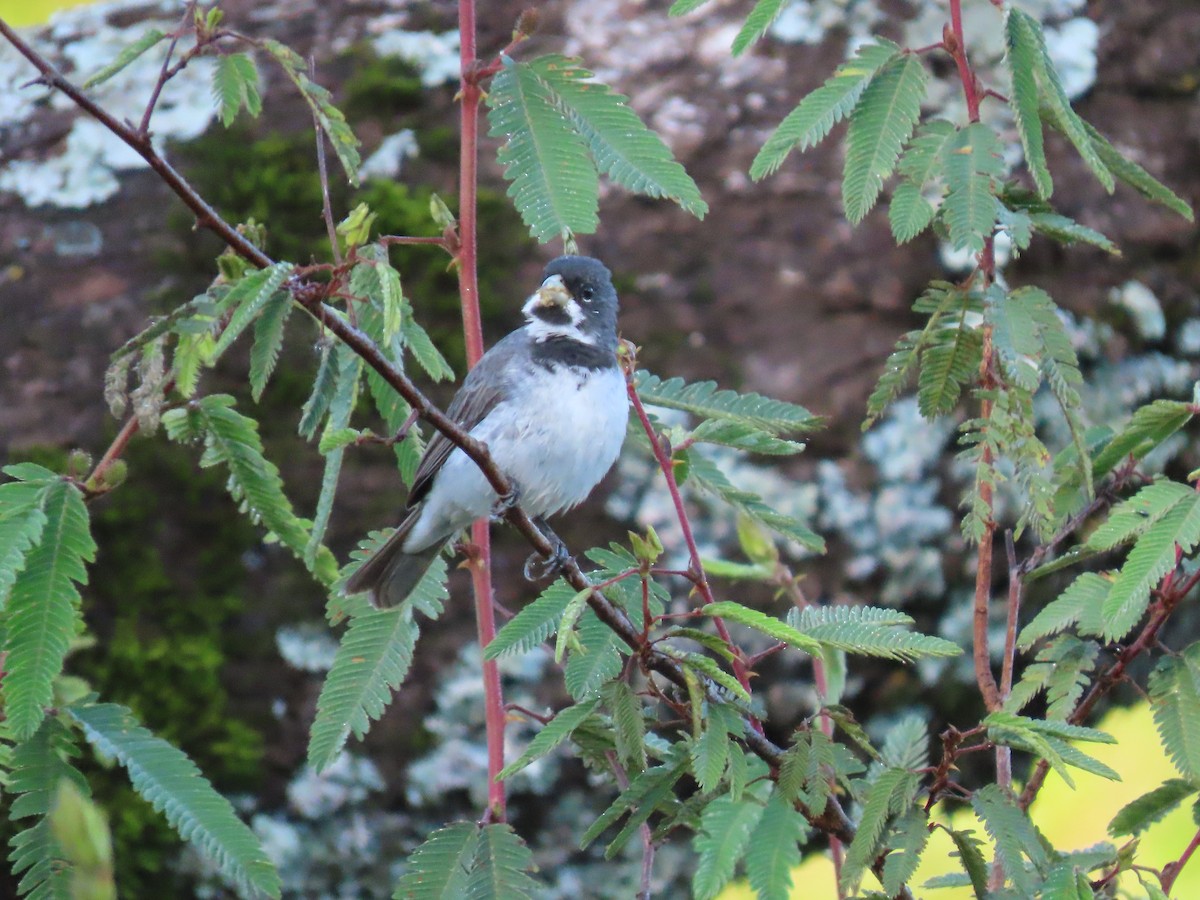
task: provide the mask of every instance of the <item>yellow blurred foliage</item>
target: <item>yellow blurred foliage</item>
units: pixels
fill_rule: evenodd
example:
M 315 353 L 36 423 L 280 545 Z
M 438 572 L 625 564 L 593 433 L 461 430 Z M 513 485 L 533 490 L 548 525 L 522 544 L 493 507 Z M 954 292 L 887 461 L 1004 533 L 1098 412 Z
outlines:
M 21 27 L 41 24 L 47 21 L 51 14 L 59 10 L 94 2 L 96 0 L 0 0 L 0 17 L 12 26 Z
M 1122 781 L 1114 782 L 1073 769 L 1076 787 L 1072 790 L 1058 775 L 1051 773 L 1030 812 L 1035 823 L 1056 848 L 1072 851 L 1110 840 L 1105 829 L 1117 811 L 1134 799 L 1178 774 L 1161 749 L 1148 703 L 1112 711 L 1096 726 L 1118 740 L 1114 745 L 1086 744 L 1083 749 L 1121 774 Z M 1191 801 L 1187 801 L 1177 810 L 1143 834 L 1138 855 L 1139 864 L 1160 868 L 1181 854 L 1197 830 L 1191 814 Z M 940 828 L 932 835 L 912 884 L 914 896 L 923 900 L 969 900 L 973 895 L 969 888 L 925 889 L 921 887 L 931 877 L 961 870 L 950 856 L 954 848 L 950 839 Z M 793 873 L 791 900 L 836 900 L 833 866 L 825 853 L 809 857 Z M 974 829 L 979 838 L 987 840 L 985 831 L 970 811 L 961 804 L 956 804 L 948 817 L 943 804 L 934 809 L 934 818 L 958 829 Z M 1200 897 L 1200 861 L 1188 866 L 1176 882 L 1171 896 L 1180 899 Z M 755 894 L 743 881 L 724 890 L 718 900 L 754 900 Z M 1121 883 L 1123 896 L 1140 899 L 1146 895 L 1134 877 L 1126 876 Z M 870 875 L 863 888 L 877 887 Z

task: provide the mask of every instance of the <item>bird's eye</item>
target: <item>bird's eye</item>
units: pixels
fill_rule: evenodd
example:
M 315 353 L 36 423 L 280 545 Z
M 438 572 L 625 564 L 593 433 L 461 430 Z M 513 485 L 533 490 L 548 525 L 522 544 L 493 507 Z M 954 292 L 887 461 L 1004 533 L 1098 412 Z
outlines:
M 584 286 L 581 291 L 581 299 L 587 302 L 591 302 L 594 297 L 594 289 L 589 286 Z

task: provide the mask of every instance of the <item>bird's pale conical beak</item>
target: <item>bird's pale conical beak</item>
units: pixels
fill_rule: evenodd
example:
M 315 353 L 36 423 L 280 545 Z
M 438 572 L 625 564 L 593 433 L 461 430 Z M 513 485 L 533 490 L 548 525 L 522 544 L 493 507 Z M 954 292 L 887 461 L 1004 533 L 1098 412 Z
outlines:
M 572 298 L 560 275 L 552 275 L 546 279 L 538 290 L 531 295 L 526 305 L 527 312 L 540 308 L 555 308 L 566 309 Z

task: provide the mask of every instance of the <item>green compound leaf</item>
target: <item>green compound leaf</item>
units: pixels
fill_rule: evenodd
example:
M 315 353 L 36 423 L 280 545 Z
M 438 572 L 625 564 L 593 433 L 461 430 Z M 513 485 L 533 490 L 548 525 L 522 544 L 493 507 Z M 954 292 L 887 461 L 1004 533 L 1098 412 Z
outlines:
M 1178 657 L 1165 657 L 1151 674 L 1149 684 L 1152 711 L 1165 750 L 1180 774 L 1194 782 L 1200 782 L 1200 643 L 1193 643 Z
M 477 825 L 467 822 L 457 822 L 433 832 L 426 841 L 415 849 L 407 861 L 405 873 L 398 883 L 393 896 L 394 900 L 455 900 L 464 896 L 479 840 L 480 830 Z
M 702 791 L 707 792 L 716 790 L 724 774 L 731 750 L 731 737 L 741 736 L 743 729 L 743 721 L 740 713 L 730 707 L 710 701 L 708 705 L 708 716 L 699 734 L 695 736 L 690 748 L 690 755 L 693 773 Z
M 1193 493 L 1176 504 L 1140 537 L 1121 569 L 1103 606 L 1104 636 L 1111 640 L 1119 640 L 1129 633 L 1142 617 L 1149 603 L 1151 591 L 1167 573 L 1176 567 L 1176 545 L 1186 556 L 1200 543 L 1200 495 Z
M 1025 868 L 1026 857 L 1039 872 L 1045 870 L 1049 860 L 1041 835 L 1025 813 L 997 785 L 989 784 L 974 792 L 971 805 L 996 845 L 997 858 L 1003 866 L 1007 878 L 1018 892 L 1018 896 L 1034 896 L 1034 876 Z
M 280 878 L 255 835 L 237 816 L 229 801 L 216 792 L 190 759 L 178 749 L 147 731 L 127 708 L 114 704 L 91 704 L 69 708 L 68 713 L 82 729 L 87 740 L 103 755 L 114 758 L 126 768 L 134 789 L 168 820 L 172 827 L 210 861 L 246 895 L 280 897 Z
M 81 86 L 85 89 L 90 89 L 108 80 L 128 66 L 146 52 L 168 37 L 167 34 L 157 29 L 151 29 L 141 36 L 135 41 L 122 49 L 113 61 L 88 78 Z
M 562 710 L 538 732 L 522 755 L 499 772 L 497 776 L 497 780 L 506 780 L 549 753 L 570 737 L 572 733 L 594 714 L 600 702 L 598 698 L 587 702 L 577 704 Z
M 7 781 L 5 789 L 10 801 L 9 817 L 15 823 L 32 816 L 38 817 L 36 822 L 12 835 L 9 858 L 13 875 L 21 877 L 17 892 L 26 897 L 72 900 L 71 886 L 74 874 L 52 830 L 49 818 L 60 784 L 65 781 L 74 785 L 86 796 L 89 792 L 88 783 L 70 761 L 78 754 L 72 733 L 54 716 L 45 719 L 31 737 L 13 747 L 7 763 Z
M 1112 586 L 1112 578 L 1098 573 L 1083 573 L 1075 579 L 1061 595 L 1042 609 L 1022 631 L 1018 640 L 1018 647 L 1026 651 L 1039 639 L 1053 635 L 1078 622 L 1081 634 L 1102 634 L 1103 622 L 1100 612 Z
M 856 885 L 880 848 L 887 824 L 893 816 L 903 814 L 912 806 L 917 785 L 917 777 L 904 769 L 889 768 L 883 770 L 870 786 L 854 838 L 847 851 L 842 871 L 841 885 L 847 889 Z
M 665 381 L 645 370 L 639 370 L 634 378 L 639 396 L 645 404 L 688 412 L 703 419 L 725 421 L 743 425 L 775 436 L 816 429 L 823 421 L 801 406 L 751 393 L 742 394 L 731 390 L 718 389 L 716 382 L 710 381 L 688 384 L 680 378 L 672 378 Z
M 973 382 L 978 373 L 983 344 L 981 332 L 961 318 L 956 327 L 941 328 L 930 335 L 928 345 L 921 357 L 922 363 L 918 377 L 918 406 L 922 416 L 930 419 L 949 414 L 956 406 L 964 386 Z
M 948 143 L 943 153 L 945 179 L 948 190 L 942 212 L 953 248 L 977 253 L 982 250 L 986 239 L 993 234 L 997 212 L 996 195 L 1004 170 L 1001 154 L 1003 148 L 994 131 L 981 123 L 974 123 L 959 131 Z
M 524 607 L 502 627 L 493 640 L 484 650 L 484 658 L 490 660 L 505 656 L 526 653 L 548 639 L 555 631 L 566 606 L 577 594 L 576 590 L 563 579 L 558 579 L 549 586 L 536 600 Z
M 1176 808 L 1181 802 L 1197 792 L 1200 788 L 1191 781 L 1179 777 L 1168 780 L 1158 787 L 1130 802 L 1117 813 L 1108 827 L 1108 833 L 1115 838 L 1130 835 L 1135 836 L 1163 818 Z
M 14 481 L 0 484 L 0 609 L 6 609 L 9 591 L 25 564 L 25 556 L 29 549 L 39 542 L 47 520 L 41 504 L 44 485 Z
M 262 48 L 274 58 L 295 85 L 308 105 L 321 129 L 329 139 L 351 185 L 358 186 L 358 171 L 361 164 L 361 158 L 358 149 L 360 143 L 348 124 L 344 115 L 332 102 L 332 96 L 327 89 L 311 81 L 307 74 L 307 62 L 292 49 L 273 39 L 264 39 L 261 43 Z
M 920 863 L 921 857 L 929 838 L 928 817 L 924 810 L 918 806 L 911 809 L 896 823 L 894 836 L 888 840 L 889 852 L 885 860 L 882 880 L 885 892 L 890 896 L 895 897 L 904 885 L 910 880 Z
M 1040 50 L 1036 37 L 1029 27 L 1027 17 L 1009 11 L 1005 17 L 1006 63 L 1010 74 L 1012 95 L 1010 104 L 1027 163 L 1039 196 L 1047 200 L 1053 192 L 1053 183 L 1046 160 L 1040 114 L 1040 97 L 1037 81 L 1039 68 Z
M 208 364 L 214 364 L 259 314 L 267 303 L 276 295 L 284 281 L 290 276 L 294 269 L 291 263 L 281 263 L 252 272 L 233 285 L 223 301 L 224 308 L 233 311 L 228 324 L 223 331 L 209 357 Z
M 324 583 L 329 585 L 337 576 L 337 566 L 331 553 L 323 546 L 316 555 L 305 553 L 310 537 L 308 526 L 296 516 L 290 502 L 284 493 L 282 480 L 275 465 L 265 458 L 256 422 L 233 409 L 234 399 L 227 395 L 211 395 L 194 402 L 186 408 L 171 410 L 163 415 L 163 423 L 171 440 L 191 443 L 202 436 L 206 447 L 200 461 L 202 468 L 224 463 L 230 472 L 228 487 L 232 496 L 253 521 L 260 522 L 299 559 L 306 562 L 311 558 L 310 571 Z
M 732 877 L 736 866 L 746 851 L 751 835 L 755 831 L 763 812 L 763 805 L 751 800 L 734 801 L 726 795 L 715 799 L 703 810 L 701 832 L 692 841 L 699 858 L 692 884 L 693 896 L 699 900 L 713 900 Z
M 1189 204 L 1160 182 L 1139 165 L 1123 156 L 1109 141 L 1087 122 L 1083 122 L 1083 126 L 1100 160 L 1119 180 L 1133 188 L 1144 197 L 1173 211 L 1190 221 L 1194 220 L 1193 208 Z
M 530 877 L 529 872 L 536 870 L 531 851 L 508 824 L 491 824 L 481 829 L 474 861 L 463 896 L 465 900 L 532 900 L 542 894 L 542 887 Z
M 253 400 L 258 403 L 276 366 L 283 343 L 285 325 L 293 307 L 292 299 L 287 293 L 277 292 L 269 296 L 254 327 L 254 343 L 251 350 L 249 375 Z
M 338 433 L 346 431 L 358 398 L 360 379 L 363 367 L 362 359 L 345 344 L 339 344 L 336 351 L 338 366 L 336 388 L 331 402 L 325 429 L 322 435 L 319 446 L 326 459 L 317 506 L 304 554 L 305 563 L 311 568 L 316 564 L 317 556 L 323 548 L 322 542 L 330 519 L 345 451 L 345 442 L 333 439 Z
M 788 615 L 789 621 L 800 632 L 824 646 L 850 653 L 906 661 L 911 661 L 925 656 L 948 657 L 959 655 L 963 649 L 956 644 L 940 638 L 907 631 L 906 627 L 914 623 L 910 617 L 895 610 L 873 607 L 833 606 L 817 607 L 811 606 L 801 610 L 791 610 Z
M 257 118 L 262 110 L 258 71 L 252 58 L 247 53 L 234 53 L 227 55 L 218 56 L 213 74 L 212 91 L 222 123 L 227 129 L 234 121 L 243 106 L 251 116 Z
M 585 141 L 598 170 L 633 193 L 672 200 L 701 220 L 708 210 L 697 186 L 658 135 L 649 129 L 629 106 L 627 98 L 603 84 L 593 81 L 593 74 L 573 59 L 551 55 L 515 65 L 526 65 L 542 80 L 545 90 L 556 107 L 568 116 L 570 122 Z
M 923 195 L 920 187 L 913 182 L 903 181 L 896 188 L 889 203 L 888 212 L 890 228 L 897 242 L 902 244 L 912 240 L 924 231 L 932 223 L 935 213 L 934 207 Z
M 1112 438 L 1096 457 L 1093 466 L 1095 477 L 1102 477 L 1119 464 L 1130 457 L 1138 461 L 1189 422 L 1193 415 L 1191 404 L 1169 400 L 1156 400 L 1137 409 L 1124 429 Z
M 787 900 L 792 890 L 792 870 L 801 863 L 801 847 L 807 840 L 810 830 L 804 818 L 778 789 L 771 795 L 750 838 L 744 861 L 749 883 L 760 900 Z
M 1115 256 L 1121 256 L 1120 251 L 1112 241 L 1100 232 L 1085 226 L 1068 217 L 1056 213 L 1030 212 L 1029 219 L 1031 226 L 1038 232 L 1060 243 L 1068 246 L 1081 243 L 1097 247 Z
M 440 555 L 402 604 L 392 609 L 363 611 L 351 618 L 319 697 L 308 750 L 308 763 L 318 772 L 329 766 L 340 753 L 351 733 L 361 740 L 373 721 L 379 718 L 408 673 L 419 631 L 414 615 L 415 610 L 435 615 L 448 595 L 446 588 L 447 564 Z
M 821 652 L 821 645 L 819 641 L 786 623 L 774 617 L 732 601 L 721 601 L 707 605 L 700 610 L 703 614 L 724 619 L 748 626 L 767 635 L 815 656 Z
M 39 540 L 25 553 L 23 570 L 16 575 L 8 601 L 6 626 L 4 630 L 5 672 L 3 687 L 7 726 L 15 740 L 26 740 L 38 729 L 54 696 L 53 681 L 61 673 L 67 652 L 80 627 L 80 597 L 77 585 L 87 583 L 86 563 L 95 560 L 96 546 L 90 534 L 88 511 L 78 488 L 64 479 L 56 479 L 43 485 L 38 502 L 45 521 Z
M 885 179 L 889 177 L 895 168 L 902 148 L 911 136 L 919 118 L 920 106 L 925 94 L 927 75 L 922 63 L 916 55 L 903 55 L 886 64 L 866 87 L 850 118 L 842 191 L 846 215 L 851 224 L 858 224 L 875 204 Z
M 784 119 L 757 155 L 750 170 L 751 178 L 757 181 L 777 171 L 793 149 L 805 150 L 816 145 L 828 135 L 834 125 L 851 114 L 865 90 L 879 70 L 898 56 L 900 48 L 892 42 L 877 38 L 875 42 L 864 44 L 858 49 L 854 58 L 842 64 L 822 86 L 811 93 Z
M 732 55 L 737 57 L 761 38 L 769 29 L 789 0 L 757 0 L 741 29 L 735 38 L 732 45 Z
M 969 830 L 961 831 L 946 829 L 957 848 L 957 853 L 952 855 L 958 857 L 966 873 L 977 900 L 985 900 L 988 895 L 988 866 L 982 852 L 983 842 L 974 836 L 974 832 Z
M 561 237 L 565 240 L 578 233 L 593 233 L 598 226 L 599 180 L 585 141 L 566 114 L 557 106 L 554 91 L 530 64 L 516 62 L 505 56 L 503 68 L 495 77 L 488 95 L 490 135 L 505 140 L 498 157 L 504 168 L 504 177 L 511 182 L 508 193 L 534 237 L 542 243 Z

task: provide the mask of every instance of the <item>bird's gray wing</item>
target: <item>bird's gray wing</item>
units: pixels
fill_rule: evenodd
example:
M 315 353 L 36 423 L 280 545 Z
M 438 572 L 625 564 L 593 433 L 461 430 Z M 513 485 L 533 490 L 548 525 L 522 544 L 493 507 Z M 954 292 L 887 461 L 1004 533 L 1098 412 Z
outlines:
M 520 368 L 527 366 L 528 338 L 520 331 L 511 334 L 496 344 L 467 375 L 462 386 L 446 411 L 448 417 L 468 433 L 484 419 L 507 394 L 513 366 Z M 430 489 L 434 478 L 456 446 L 440 432 L 435 431 L 419 463 L 407 503 L 410 507 L 420 502 Z

